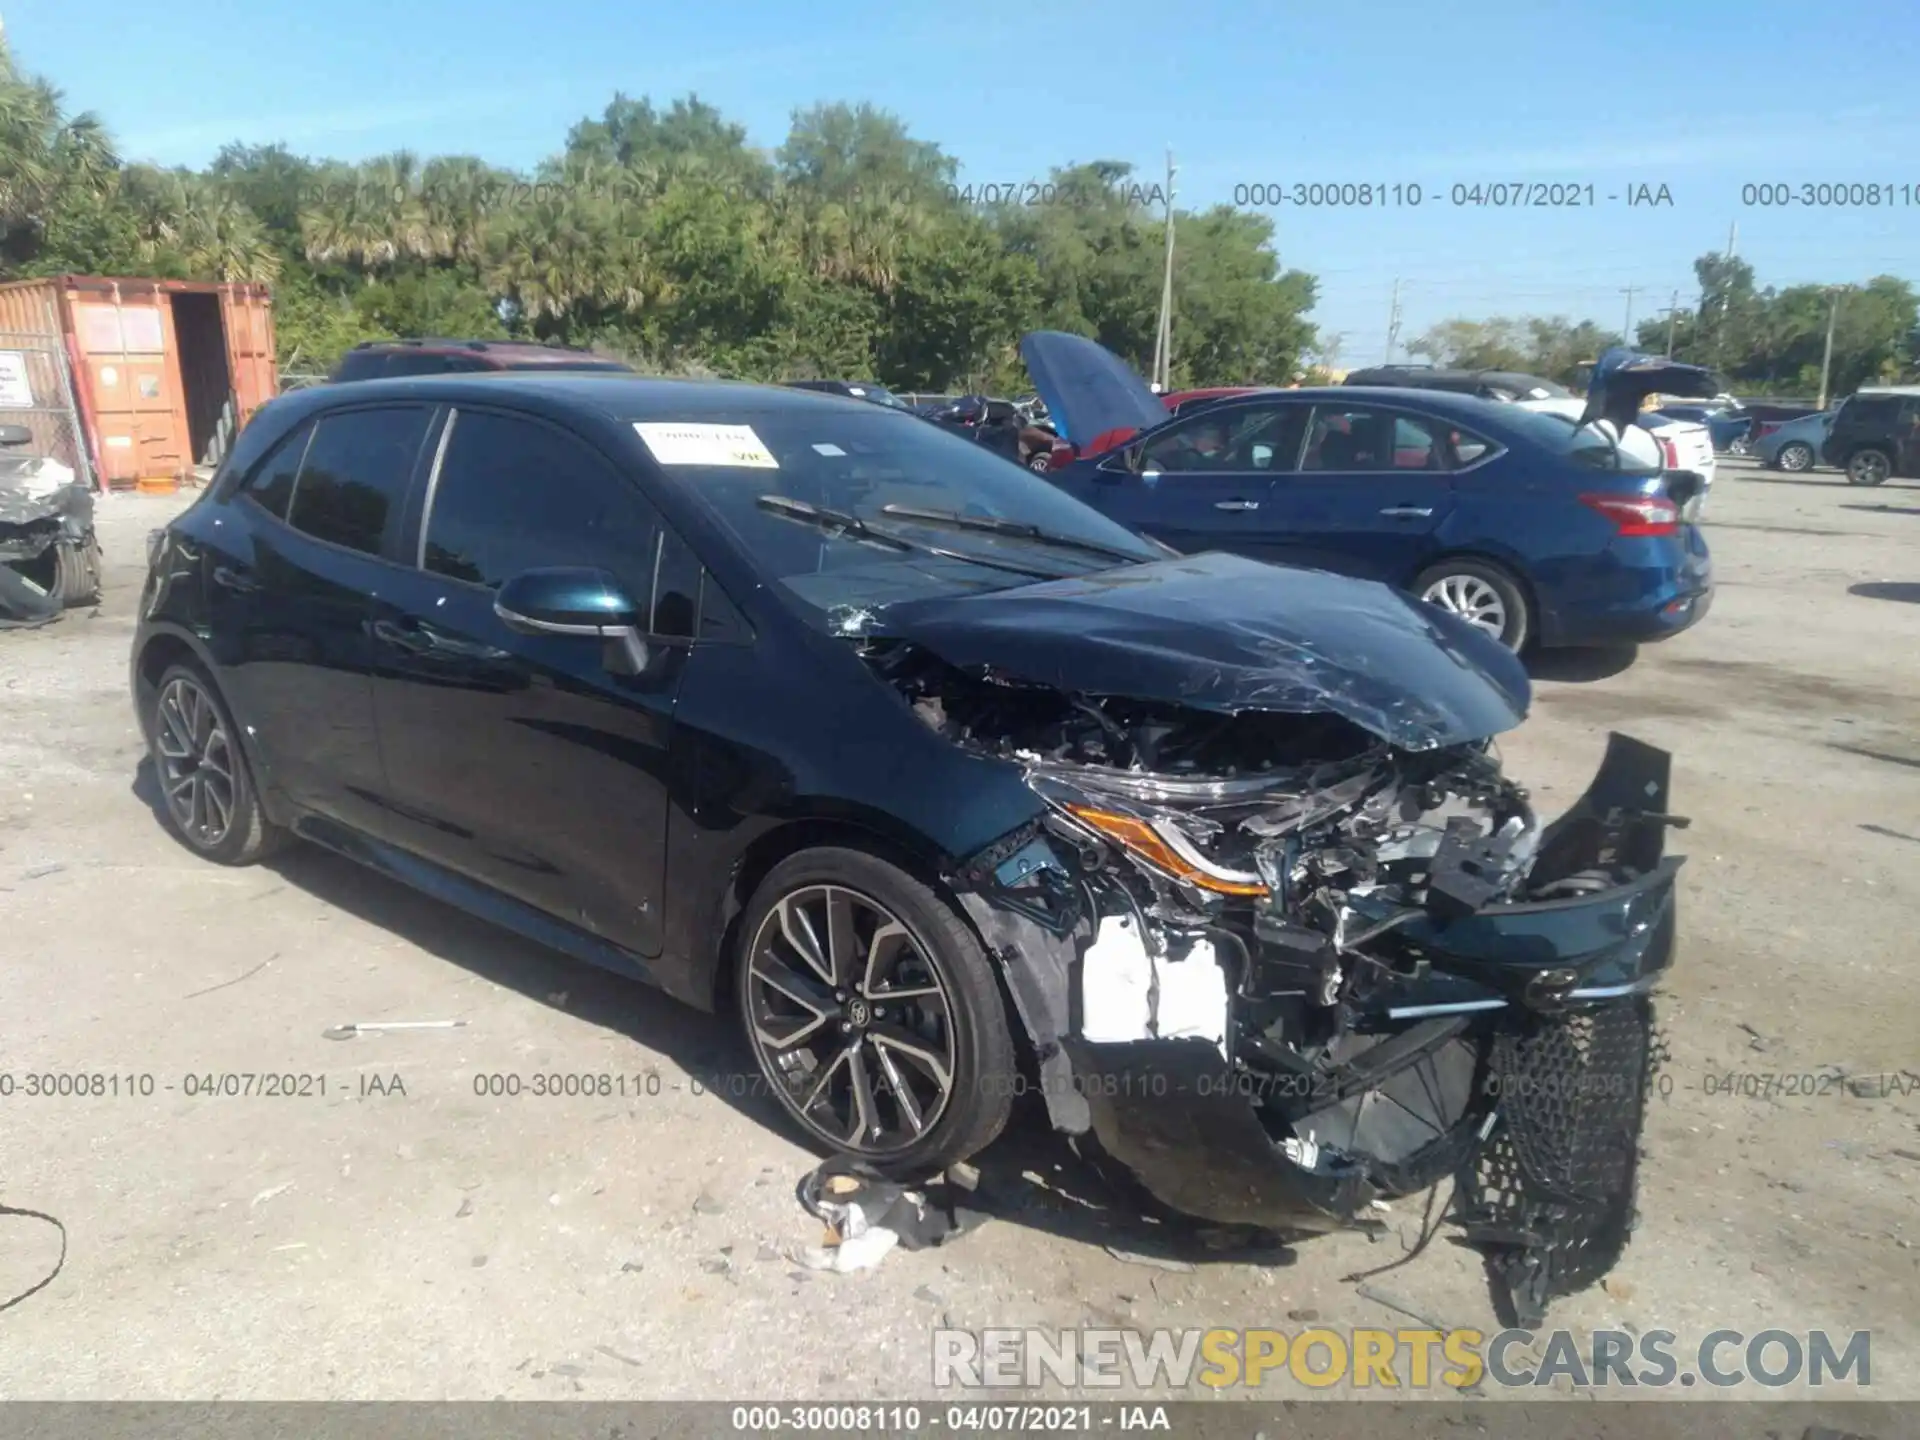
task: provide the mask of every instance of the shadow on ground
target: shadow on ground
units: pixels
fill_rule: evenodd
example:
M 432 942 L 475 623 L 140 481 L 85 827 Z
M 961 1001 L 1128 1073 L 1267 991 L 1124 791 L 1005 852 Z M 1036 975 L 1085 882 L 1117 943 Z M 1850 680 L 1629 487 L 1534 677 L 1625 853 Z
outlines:
M 1907 603 L 1920 603 L 1920 582 L 1863 582 L 1848 587 L 1848 594 L 1860 597 Z
M 1638 656 L 1638 648 L 1633 646 L 1585 647 L 1539 651 L 1527 657 L 1526 667 L 1532 679 L 1574 683 L 1589 683 L 1610 678 L 1623 672 L 1633 665 Z

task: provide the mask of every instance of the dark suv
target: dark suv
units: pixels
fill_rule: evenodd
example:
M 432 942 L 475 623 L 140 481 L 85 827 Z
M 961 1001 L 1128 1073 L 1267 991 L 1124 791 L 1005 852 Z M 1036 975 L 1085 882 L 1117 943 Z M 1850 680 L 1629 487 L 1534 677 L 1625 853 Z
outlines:
M 1843 402 L 1835 416 L 1822 450 L 1824 462 L 1844 470 L 1851 484 L 1871 486 L 1882 484 L 1889 478 L 1920 478 L 1920 385 L 1861 390 Z
M 631 366 L 583 350 L 525 342 L 444 339 L 413 339 L 363 342 L 347 352 L 329 378 L 333 383 L 392 377 L 522 369 L 631 372 Z
M 1568 388 L 1549 379 L 1517 372 L 1490 370 L 1450 369 L 1419 365 L 1385 365 L 1352 371 L 1342 383 L 1354 386 L 1384 386 L 1442 390 L 1506 402 L 1537 399 L 1565 399 L 1573 394 Z

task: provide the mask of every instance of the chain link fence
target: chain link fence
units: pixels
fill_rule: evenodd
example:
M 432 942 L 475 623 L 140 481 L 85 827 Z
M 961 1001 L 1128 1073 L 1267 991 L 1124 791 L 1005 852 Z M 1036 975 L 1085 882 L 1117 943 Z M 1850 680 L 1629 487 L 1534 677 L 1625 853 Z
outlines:
M 96 488 L 96 477 L 75 397 L 75 390 L 64 344 L 60 337 L 30 332 L 0 331 L 0 425 L 24 426 L 30 435 L 28 443 L 1 451 L 6 456 L 44 455 L 73 470 L 75 477 L 90 488 Z

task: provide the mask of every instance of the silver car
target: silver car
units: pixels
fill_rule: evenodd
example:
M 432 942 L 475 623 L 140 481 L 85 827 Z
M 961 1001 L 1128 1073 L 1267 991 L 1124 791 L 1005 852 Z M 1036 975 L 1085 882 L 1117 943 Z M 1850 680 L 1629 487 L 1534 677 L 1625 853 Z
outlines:
M 1795 473 L 1809 470 L 1814 467 L 1833 420 L 1835 411 L 1830 410 L 1806 416 L 1784 423 L 1760 439 L 1756 447 L 1756 455 L 1766 467 Z

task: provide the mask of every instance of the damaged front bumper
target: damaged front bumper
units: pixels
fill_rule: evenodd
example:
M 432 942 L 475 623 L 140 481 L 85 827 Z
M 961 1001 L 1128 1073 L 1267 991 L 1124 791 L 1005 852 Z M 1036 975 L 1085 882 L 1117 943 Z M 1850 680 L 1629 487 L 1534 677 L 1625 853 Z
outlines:
M 1456 818 L 1427 857 L 1422 905 L 1384 884 L 1354 886 L 1330 935 L 1299 922 L 1305 907 L 1226 900 L 1214 914 L 1183 913 L 1163 884 L 1150 899 L 1075 849 L 1075 826 L 1040 827 L 976 859 L 956 888 L 1006 970 L 1013 997 L 1041 1058 L 1040 1086 L 1057 1127 L 1092 1135 L 1165 1206 L 1212 1222 L 1311 1233 L 1365 1224 L 1375 1201 L 1418 1191 L 1467 1165 L 1502 1115 L 1538 1097 L 1517 1094 L 1523 1078 L 1500 1074 L 1496 1036 L 1527 1033 L 1646 994 L 1674 960 L 1677 857 L 1664 856 L 1669 778 L 1666 753 L 1615 735 L 1591 788 L 1565 816 L 1537 833 L 1517 823 L 1479 835 Z M 1628 1056 L 1626 1074 L 1523 1077 L 1531 1090 L 1587 1086 L 1638 1097 L 1642 1060 Z M 1516 862 L 1513 841 L 1525 832 L 1527 858 Z M 1275 887 L 1289 881 L 1263 865 Z

